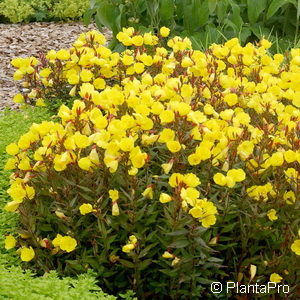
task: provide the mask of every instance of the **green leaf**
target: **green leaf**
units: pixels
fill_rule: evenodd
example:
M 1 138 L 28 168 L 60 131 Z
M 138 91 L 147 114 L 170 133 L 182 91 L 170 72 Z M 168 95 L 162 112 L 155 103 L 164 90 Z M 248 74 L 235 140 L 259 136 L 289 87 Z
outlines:
M 140 271 L 145 269 L 152 263 L 152 259 L 147 259 L 143 261 L 138 264 L 138 270 L 140 270 Z
M 194 0 L 193 6 L 193 10 L 197 12 L 198 13 L 194 16 L 199 19 L 199 24 L 200 26 L 204 26 L 208 21 L 209 17 L 209 12 L 208 1 L 206 0 L 207 1 L 198 0 Z
M 223 1 L 218 1 L 217 6 L 217 13 L 218 23 L 221 24 L 222 24 L 227 17 L 227 12 L 229 4 L 227 0 L 221 0 Z
M 236 35 L 241 29 L 243 24 L 243 20 L 240 13 L 240 6 L 236 4 L 232 1 L 230 0 L 231 5 L 232 7 L 232 11 L 233 11 L 232 15 L 230 19 L 232 22 L 236 27 Z
M 91 23 L 91 21 L 93 14 L 95 14 L 96 11 L 97 10 L 93 9 L 88 8 L 85 12 L 83 16 L 83 22 L 85 26 L 86 24 L 86 26 Z
M 173 0 L 160 0 L 159 11 L 160 16 L 162 23 L 166 23 L 171 19 L 173 18 L 174 12 L 174 4 Z
M 202 0 L 193 0 L 191 4 L 184 6 L 183 10 L 184 18 L 183 22 L 184 24 L 184 28 L 189 32 L 187 33 L 192 33 L 200 29 L 200 27 L 206 24 L 208 20 L 209 16 L 208 2 L 207 1 L 203 2 Z
M 130 268 L 134 268 L 135 267 L 133 263 L 127 260 L 121 259 L 117 260 L 124 266 Z
M 189 232 L 188 231 L 187 229 L 181 229 L 183 230 L 179 230 L 174 232 L 166 233 L 166 235 L 171 236 L 176 236 L 185 235 Z
M 114 35 L 115 35 L 119 32 L 121 28 L 117 25 L 116 20 L 120 14 L 120 12 L 119 8 L 109 3 L 105 2 L 101 3 L 100 3 L 99 7 L 97 10 L 97 14 L 96 14 L 99 19 L 99 20 L 103 25 L 112 30 Z
M 270 33 L 271 33 L 269 29 L 270 28 L 264 27 L 262 23 L 256 23 L 258 24 L 253 24 L 250 28 L 250 29 L 256 37 L 260 39 L 264 36 L 265 37 L 269 37 Z
M 141 258 L 147 255 L 150 250 L 158 244 L 159 243 L 154 243 L 150 245 L 145 248 L 140 252 L 139 257 L 140 258 Z
M 189 241 L 186 239 L 180 239 L 174 242 L 169 245 L 170 248 L 183 248 L 189 245 Z
M 250 24 L 255 24 L 253 23 L 257 22 L 259 16 L 266 8 L 267 4 L 267 0 L 258 0 L 260 1 L 252 0 L 247 0 L 248 13 L 248 17 Z
M 272 1 L 268 9 L 267 14 L 266 16 L 267 20 L 271 18 L 277 11 L 285 5 L 289 3 L 295 4 L 294 3 L 294 1 L 290 0 L 272 0 Z
M 208 0 L 208 6 L 210 14 L 213 14 L 215 12 L 217 5 L 217 1 L 219 0 Z

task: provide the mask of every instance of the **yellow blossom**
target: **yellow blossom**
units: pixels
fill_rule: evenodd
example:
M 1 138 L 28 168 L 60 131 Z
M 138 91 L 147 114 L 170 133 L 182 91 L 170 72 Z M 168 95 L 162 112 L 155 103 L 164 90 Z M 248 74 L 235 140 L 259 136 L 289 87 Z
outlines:
M 274 209 L 270 209 L 267 213 L 268 218 L 272 221 L 274 221 L 278 219 L 278 216 L 276 214 L 276 210 Z
M 79 208 L 81 214 L 84 215 L 85 215 L 92 212 L 93 210 L 93 208 L 91 204 L 83 203 L 85 204 L 82 204 Z
M 270 276 L 270 282 L 279 283 L 280 283 L 283 278 L 278 274 L 276 273 L 272 273 Z
M 5 249 L 8 250 L 9 250 L 15 247 L 16 245 L 16 239 L 11 235 L 7 235 L 5 238 Z
M 35 256 L 35 253 L 32 247 L 23 247 L 21 250 L 21 260 L 27 262 L 31 261 Z
M 76 248 L 77 244 L 77 241 L 73 238 L 69 236 L 65 236 L 60 239 L 59 247 L 63 250 L 67 252 L 71 252 L 72 251 Z
M 170 33 L 170 29 L 166 27 L 161 27 L 160 30 L 160 35 L 163 37 L 167 37 Z

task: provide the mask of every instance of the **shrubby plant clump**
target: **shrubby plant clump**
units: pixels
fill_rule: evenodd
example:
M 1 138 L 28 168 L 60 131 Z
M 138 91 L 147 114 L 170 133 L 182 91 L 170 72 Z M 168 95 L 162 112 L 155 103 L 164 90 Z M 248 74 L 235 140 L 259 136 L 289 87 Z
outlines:
M 113 292 L 133 288 L 140 298 L 198 299 L 211 296 L 209 282 L 229 280 L 246 284 L 253 282 L 285 282 L 297 293 L 300 271 L 297 263 L 300 254 L 299 221 L 299 147 L 300 93 L 299 89 L 300 49 L 294 49 L 287 55 L 268 55 L 269 42 L 263 39 L 258 45 L 248 44 L 243 48 L 235 38 L 222 45 L 213 44 L 206 52 L 191 49 L 191 40 L 174 37 L 166 41 L 170 29 L 162 27 L 158 36 L 147 33 L 141 35 L 132 28 L 125 29 L 116 36 L 128 49 L 121 53 L 112 52 L 104 46 L 105 38 L 96 31 L 81 35 L 70 50 L 51 51 L 40 61 L 35 58 L 16 58 L 11 63 L 17 68 L 14 77 L 29 89 L 29 93 L 16 95 L 14 101 L 39 105 L 54 104 L 55 96 L 67 99 L 69 94 L 76 99 L 71 107 L 62 104 L 58 112 L 59 120 L 34 124 L 18 141 L 7 146 L 7 151 L 12 157 L 8 160 L 5 168 L 13 171 L 8 192 L 12 199 L 4 208 L 20 215 L 19 231 L 6 237 L 6 249 L 16 248 L 22 260 L 37 271 L 44 272 L 55 269 L 62 274 L 74 274 L 92 268 L 98 273 L 101 287 Z
M 65 0 L 0 0 L 0 18 L 6 17 L 5 19 L 12 23 L 17 23 L 33 21 L 38 21 L 63 20 L 65 21 L 73 19 L 78 19 L 82 17 L 89 4 L 88 0 L 79 1 Z

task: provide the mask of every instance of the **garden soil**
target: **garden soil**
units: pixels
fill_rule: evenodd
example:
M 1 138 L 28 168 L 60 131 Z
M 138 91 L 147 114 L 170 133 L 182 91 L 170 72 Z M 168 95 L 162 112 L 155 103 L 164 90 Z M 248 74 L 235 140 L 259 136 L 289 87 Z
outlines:
M 14 69 L 9 62 L 16 57 L 26 57 L 33 56 L 38 57 L 40 53 L 45 53 L 49 50 L 53 49 L 56 50 L 69 48 L 76 39 L 80 33 L 95 29 L 96 29 L 95 25 L 93 24 L 86 26 L 79 22 L 69 23 L 63 23 L 45 22 L 41 23 L 35 22 L 36 23 L 22 24 L 0 24 L 0 107 L 0 111 L 1 111 L 8 107 L 16 109 L 18 105 L 13 103 L 12 99 L 15 94 L 19 92 L 20 84 L 14 81 L 13 78 Z M 104 30 L 103 32 L 108 41 L 111 39 L 111 34 L 108 30 Z

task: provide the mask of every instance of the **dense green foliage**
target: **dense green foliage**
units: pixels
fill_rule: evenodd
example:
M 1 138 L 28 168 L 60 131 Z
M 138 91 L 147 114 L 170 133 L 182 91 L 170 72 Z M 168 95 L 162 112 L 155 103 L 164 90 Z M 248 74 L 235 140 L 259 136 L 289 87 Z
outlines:
M 138 30 L 144 31 L 148 29 L 157 29 L 162 26 L 167 26 L 177 35 L 187 36 L 192 40 L 194 49 L 203 48 L 212 43 L 219 43 L 224 41 L 233 37 L 239 37 L 242 44 L 260 39 L 262 36 L 279 43 L 273 47 L 278 52 L 286 49 L 295 44 L 298 40 L 298 29 L 299 25 L 300 1 L 294 0 L 224 0 L 220 1 L 216 0 L 95 0 L 91 2 L 91 8 L 86 11 L 85 18 L 86 22 L 90 21 L 91 16 L 94 16 L 98 27 L 105 26 L 111 29 L 115 36 L 123 27 L 132 26 Z
M 20 300 L 24 299 L 37 300 L 49 300 L 54 299 L 77 300 L 91 300 L 95 299 L 102 300 L 113 300 L 118 298 L 104 294 L 96 284 L 96 280 L 92 273 L 83 274 L 77 277 L 79 279 L 74 279 L 67 277 L 60 279 L 57 275 L 55 271 L 53 271 L 41 277 L 36 277 L 29 271 L 23 272 L 20 267 L 3 268 L 0 264 L 0 286 L 1 284 L 0 295 L 0 299 L 9 299 Z
M 27 22 L 34 21 L 51 21 L 53 20 L 58 21 L 62 20 L 64 21 L 77 19 L 81 18 L 89 3 L 89 0 L 76 1 L 70 0 L 6 0 L 2 0 L 0 3 L 0 20 L 13 23 Z

